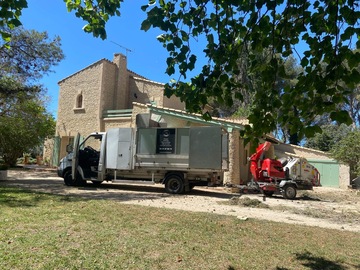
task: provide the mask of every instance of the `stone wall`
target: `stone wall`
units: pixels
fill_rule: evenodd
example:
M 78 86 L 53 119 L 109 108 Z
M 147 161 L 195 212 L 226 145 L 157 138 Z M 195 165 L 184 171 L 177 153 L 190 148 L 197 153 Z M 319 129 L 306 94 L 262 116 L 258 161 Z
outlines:
M 345 189 L 349 187 L 350 183 L 350 168 L 349 166 L 344 164 L 340 164 L 339 169 L 339 186 L 340 188 Z
M 115 64 L 108 61 L 104 61 L 102 66 L 101 75 L 100 73 L 101 79 L 101 84 L 98 90 L 101 97 L 99 100 L 94 100 L 94 106 L 99 107 L 99 114 L 98 116 L 101 120 L 103 111 L 106 110 L 116 109 L 117 106 L 116 101 L 116 94 L 117 90 L 116 85 L 117 77 L 118 70 Z M 100 130 L 103 131 L 103 129 Z
M 172 108 L 172 109 L 185 110 L 185 103 L 180 101 L 180 98 L 177 97 L 173 95 L 169 98 L 168 99 L 165 95 L 163 98 L 163 107 Z
M 106 62 L 107 61 L 103 60 L 94 64 L 86 69 L 75 74 L 59 82 L 60 90 L 58 109 L 56 132 L 56 135 L 63 136 L 75 136 L 78 131 L 83 134 L 87 134 L 95 131 L 99 131 L 101 129 L 99 116 L 101 113 L 99 105 L 99 100 L 101 100 L 102 74 L 103 69 Z M 80 108 L 76 108 L 76 100 L 79 95 L 82 95 L 83 99 L 82 105 Z
M 136 116 L 139 114 L 144 114 L 149 113 L 148 107 L 146 105 L 139 103 L 134 102 L 132 105 L 133 105 L 132 116 L 131 124 L 130 127 L 136 128 Z
M 153 82 L 139 77 L 131 76 L 129 83 L 129 101 L 131 105 L 133 102 L 140 103 L 154 103 L 158 106 L 163 106 L 163 100 L 164 96 L 163 95 L 164 85 L 160 83 Z
M 224 173 L 224 176 L 223 180 L 224 184 L 228 184 L 239 185 L 241 181 L 240 180 L 240 163 L 239 165 L 240 150 L 239 131 L 237 130 L 233 130 L 233 131 L 229 133 L 229 170 Z
M 110 129 L 111 128 L 119 128 L 130 127 L 132 122 L 132 117 L 121 117 L 123 118 L 118 118 L 104 119 L 104 130 L 102 131 L 106 131 Z
M 251 154 L 250 147 L 250 143 L 249 143 L 245 145 L 244 140 L 244 139 L 240 137 L 240 134 L 238 134 L 239 146 L 239 156 L 237 161 L 239 165 L 240 171 L 240 184 L 244 184 L 248 183 L 251 178 L 250 168 L 250 164 L 248 158 Z
M 66 149 L 67 141 L 78 133 L 84 136 L 94 132 L 103 130 L 102 115 L 104 106 L 110 106 L 113 102 L 112 96 L 114 89 L 114 81 L 116 66 L 112 63 L 106 60 L 101 60 L 59 82 L 60 89 L 59 94 L 58 112 L 57 116 L 56 135 L 61 137 L 59 153 L 61 158 L 66 155 Z M 81 107 L 77 101 L 79 96 L 82 96 L 82 102 Z M 108 92 L 103 93 L 101 89 L 107 89 Z
M 44 143 L 43 152 L 43 161 L 44 165 L 49 165 L 53 164 L 52 160 L 53 156 L 52 158 L 54 143 L 54 139 L 52 138 L 50 139 L 46 139 Z

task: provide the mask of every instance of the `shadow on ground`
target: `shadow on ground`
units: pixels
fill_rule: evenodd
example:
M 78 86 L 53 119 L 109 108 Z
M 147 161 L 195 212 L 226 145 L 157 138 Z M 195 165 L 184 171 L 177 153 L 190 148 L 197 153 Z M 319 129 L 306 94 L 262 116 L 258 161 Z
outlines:
M 0 181 L 0 186 L 16 188 L 38 192 L 80 197 L 88 199 L 108 199 L 122 201 L 157 200 L 175 196 L 199 196 L 220 198 L 225 199 L 230 198 L 235 195 L 220 191 L 213 188 L 205 189 L 207 188 L 194 189 L 188 193 L 183 195 L 171 194 L 166 193 L 163 185 L 161 184 L 150 185 L 130 184 L 123 184 L 119 181 L 114 183 L 109 182 L 105 182 L 100 185 L 95 185 L 90 182 L 83 186 L 77 187 L 71 187 L 64 185 L 63 179 L 58 177 L 54 171 L 39 171 L 35 172 L 30 170 L 18 170 L 14 172 L 11 172 L 8 180 Z
M 295 259 L 299 261 L 306 269 L 317 270 L 329 269 L 334 270 L 342 270 L 349 269 L 349 267 L 352 269 L 360 269 L 360 265 L 356 266 L 357 265 L 345 265 L 342 263 L 340 263 L 332 261 L 320 256 L 316 256 L 311 253 L 311 252 L 306 251 L 304 252 L 295 254 Z M 288 270 L 288 268 L 284 267 L 277 267 L 276 270 Z

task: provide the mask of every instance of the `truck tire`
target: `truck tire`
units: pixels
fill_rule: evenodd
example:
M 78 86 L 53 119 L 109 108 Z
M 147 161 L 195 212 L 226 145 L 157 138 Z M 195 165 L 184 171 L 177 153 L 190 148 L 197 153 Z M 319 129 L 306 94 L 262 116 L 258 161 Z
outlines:
M 64 174 L 64 181 L 65 185 L 70 186 L 80 186 L 85 184 L 87 182 L 83 180 L 79 174 L 78 175 L 76 180 L 74 180 L 72 179 L 72 175 L 71 171 L 72 170 L 68 171 Z
M 101 185 L 103 181 L 92 181 L 92 184 L 95 186 L 100 186 Z
M 71 171 L 67 171 L 64 175 L 64 184 L 67 186 L 73 186 L 74 184 L 74 182 L 72 178 L 72 174 Z
M 176 175 L 168 175 L 170 176 L 166 177 L 165 184 L 165 189 L 168 193 L 175 194 L 180 194 L 184 192 L 184 182 L 182 178 L 180 176 Z
M 296 197 L 297 191 L 295 186 L 293 185 L 285 185 L 283 188 L 282 194 L 283 192 L 283 197 L 287 199 L 294 199 Z

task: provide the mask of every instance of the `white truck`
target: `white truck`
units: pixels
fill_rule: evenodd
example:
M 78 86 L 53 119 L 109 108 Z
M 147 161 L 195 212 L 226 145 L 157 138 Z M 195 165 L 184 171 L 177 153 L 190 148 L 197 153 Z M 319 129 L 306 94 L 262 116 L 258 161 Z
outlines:
M 73 146 L 68 145 L 67 149 L 68 155 L 61 159 L 57 172 L 59 176 L 63 178 L 66 185 L 73 186 L 82 185 L 89 181 L 95 184 L 100 184 L 104 181 L 131 180 L 149 181 L 164 184 L 167 192 L 177 194 L 190 191 L 195 186 L 213 185 L 222 184 L 222 173 L 228 169 L 228 134 L 220 127 L 203 127 L 167 128 L 116 128 L 110 129 L 106 132 L 92 133 L 81 143 L 79 133 L 76 137 Z

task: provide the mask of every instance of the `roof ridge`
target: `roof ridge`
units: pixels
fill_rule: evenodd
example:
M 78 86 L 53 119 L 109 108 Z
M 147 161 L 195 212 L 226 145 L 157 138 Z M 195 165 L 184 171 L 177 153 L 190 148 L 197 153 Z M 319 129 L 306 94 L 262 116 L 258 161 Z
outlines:
M 102 63 L 100 62 L 104 62 L 104 61 L 115 65 L 115 63 L 114 63 L 109 60 L 105 58 L 103 58 L 99 60 L 75 72 L 64 78 L 57 82 L 59 83 L 57 84 L 61 83 L 66 80 L 70 78 L 71 77 L 75 76 L 75 75 L 96 65 Z

